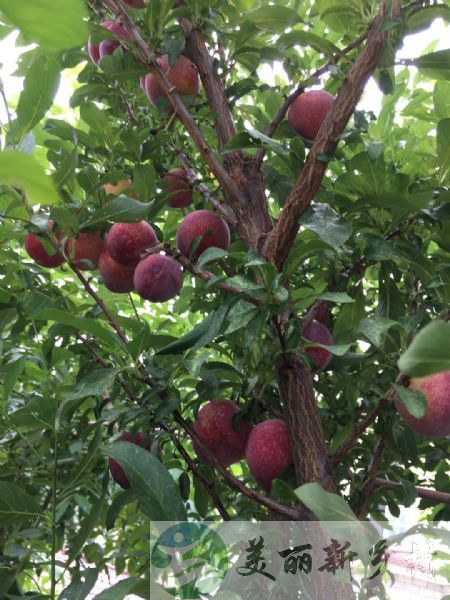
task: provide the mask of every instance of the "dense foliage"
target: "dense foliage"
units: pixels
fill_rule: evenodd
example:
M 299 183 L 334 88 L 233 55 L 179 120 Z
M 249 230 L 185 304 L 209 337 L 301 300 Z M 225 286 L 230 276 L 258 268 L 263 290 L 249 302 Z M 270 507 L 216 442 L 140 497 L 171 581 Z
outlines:
M 214 398 L 232 399 L 240 406 L 237 419 L 252 423 L 284 417 L 276 366 L 296 353 L 311 367 L 301 320 L 314 305 L 333 336 L 332 362 L 313 377 L 320 415 L 330 454 L 338 453 L 358 422 L 374 412 L 383 397 L 384 406 L 335 464 L 336 491 L 359 516 L 380 516 L 384 506 L 395 516 L 415 501 L 417 485 L 449 493 L 449 438 L 430 440 L 412 431 L 397 414 L 391 388 L 399 374 L 398 361 L 418 331 L 434 320 L 439 328 L 404 355 L 406 375 L 423 375 L 450 369 L 448 310 L 450 299 L 450 91 L 448 50 L 435 52 L 433 42 L 423 56 L 395 62 L 403 35 L 425 30 L 438 17 L 449 18 L 449 4 L 404 2 L 398 21 L 385 17 L 381 27 L 390 33 L 374 76 L 384 96 L 379 115 L 356 109 L 333 155 L 320 158 L 329 164 L 313 203 L 302 213 L 298 236 L 281 268 L 242 240 L 232 226 L 230 248 L 207 250 L 196 264 L 181 258 L 185 281 L 178 297 L 162 304 L 145 301 L 136 294 L 115 294 L 105 287 L 97 270 L 75 271 L 68 262 L 50 270 L 32 261 L 23 248 L 26 234 L 47 232 L 48 218 L 56 223 L 63 239 L 88 231 L 107 232 L 113 223 L 148 220 L 167 253 L 177 258 L 176 232 L 186 212 L 215 209 L 228 198 L 167 100 L 153 107 L 139 82 L 149 70 L 132 41 L 94 65 L 85 47 L 89 34 L 97 43 L 109 35 L 98 24 L 112 16 L 110 2 L 65 0 L 24 3 L 0 0 L 2 38 L 19 28 L 18 44 L 37 43 L 21 56 L 16 74 L 25 78 L 18 102 L 9 99 L 11 121 L 3 125 L 0 165 L 0 360 L 0 597 L 21 597 L 25 591 L 55 596 L 55 569 L 60 590 L 87 562 L 144 579 L 148 569 L 148 519 L 222 519 L 216 498 L 230 517 L 267 519 L 267 507 L 244 494 L 213 467 L 199 461 L 186 432 L 202 404 Z M 202 87 L 197 98 L 184 98 L 189 112 L 220 163 L 234 156 L 265 154 L 261 167 L 271 219 L 278 218 L 313 143 L 298 136 L 285 118 L 270 138 L 265 134 L 285 98 L 300 86 L 317 85 L 336 95 L 365 42 L 343 50 L 364 34 L 378 14 L 380 2 L 353 0 L 342 5 L 334 0 L 258 2 L 246 0 L 208 2 L 148 0 L 145 10 L 127 9 L 151 49 L 175 62 L 187 43 L 180 21 L 192 22 L 204 37 L 224 86 L 238 133 L 224 145 L 218 141 L 215 116 Z M 171 208 L 162 176 L 180 166 L 191 169 L 192 207 Z M 294 468 L 290 466 L 272 488 L 271 498 L 291 508 L 298 502 Z M 122 432 L 148 431 L 153 440 L 151 451 L 109 444 Z M 68 114 L 51 107 L 62 73 L 75 84 Z M 124 491 L 108 476 L 107 455 L 120 460 L 133 485 Z M 422 499 L 420 505 L 433 520 L 450 518 L 448 504 Z M 230 466 L 236 479 L 262 494 L 244 460 Z M 408 394 L 399 380 L 400 399 L 419 415 L 424 413 L 423 396 Z M 106 194 L 104 184 L 131 180 L 135 196 Z M 368 472 L 400 484 L 395 489 L 371 486 L 366 498 Z M 130 586 L 145 596 L 146 586 L 130 578 Z M 264 76 L 276 64 L 274 84 Z

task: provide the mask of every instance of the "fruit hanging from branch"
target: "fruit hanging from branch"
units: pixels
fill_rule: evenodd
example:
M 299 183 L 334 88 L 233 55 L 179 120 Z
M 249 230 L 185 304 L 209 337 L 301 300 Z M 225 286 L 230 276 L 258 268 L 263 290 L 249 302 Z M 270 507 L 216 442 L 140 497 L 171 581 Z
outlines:
M 288 121 L 297 133 L 309 140 L 314 140 L 323 122 L 334 103 L 334 96 L 323 90 L 312 90 L 303 93 L 294 100 L 288 112 Z
M 409 390 L 422 392 L 426 399 L 426 410 L 424 416 L 420 418 L 414 417 L 408 410 L 406 406 L 398 401 L 396 401 L 396 407 L 398 412 L 404 420 L 413 430 L 422 435 L 429 438 L 444 438 L 450 434 L 450 370 L 423 377 L 411 379 Z

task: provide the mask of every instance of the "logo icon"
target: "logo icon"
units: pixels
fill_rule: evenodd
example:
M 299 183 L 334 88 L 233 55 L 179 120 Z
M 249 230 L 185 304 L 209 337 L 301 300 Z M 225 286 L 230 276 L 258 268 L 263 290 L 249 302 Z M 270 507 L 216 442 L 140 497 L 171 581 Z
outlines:
M 185 522 L 170 524 L 162 522 L 158 523 L 153 522 L 152 525 L 159 534 L 152 545 L 151 554 L 151 569 L 152 579 L 164 588 L 164 591 L 177 600 L 198 600 L 217 591 L 228 569 L 228 558 L 226 546 L 218 534 L 210 527 L 203 523 Z

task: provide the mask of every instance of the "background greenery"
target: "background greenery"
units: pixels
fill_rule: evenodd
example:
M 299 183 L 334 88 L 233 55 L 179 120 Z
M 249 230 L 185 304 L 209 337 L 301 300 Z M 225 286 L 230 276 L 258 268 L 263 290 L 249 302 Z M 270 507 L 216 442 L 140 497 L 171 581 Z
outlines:
M 450 291 L 450 112 L 449 51 L 428 51 L 394 70 L 395 54 L 402 35 L 426 29 L 437 16 L 448 19 L 450 2 L 419 9 L 405 1 L 399 24 L 386 23 L 394 32 L 375 77 L 384 97 L 380 115 L 358 110 L 348 125 L 312 206 L 302 218 L 302 226 L 282 273 L 247 249 L 234 233 L 230 251 L 219 253 L 222 260 L 201 266 L 218 277 L 207 283 L 186 273 L 183 290 L 174 303 L 150 304 L 133 295 L 136 313 L 129 297 L 108 293 L 95 272 L 87 275 L 130 342 L 124 343 L 68 266 L 48 271 L 30 260 L 22 248 L 26 232 L 44 230 L 49 216 L 70 235 L 93 225 L 106 229 L 113 221 L 149 219 L 161 240 L 173 244 L 183 211 L 168 208 L 158 175 L 179 165 L 178 151 L 186 153 L 200 179 L 220 198 L 222 192 L 198 155 L 181 123 L 151 106 L 139 85 L 139 76 L 147 71 L 128 53 L 105 58 L 99 69 L 89 60 L 84 44 L 100 18 L 77 0 L 26 2 L 0 0 L 2 37 L 19 28 L 18 44 L 35 41 L 36 47 L 21 55 L 17 75 L 24 76 L 23 91 L 3 129 L 0 163 L 0 378 L 3 382 L 0 400 L 0 597 L 46 597 L 58 590 L 87 563 L 129 574 L 129 586 L 145 596 L 148 561 L 148 519 L 220 519 L 203 482 L 189 470 L 175 443 L 181 443 L 205 478 L 212 483 L 231 517 L 267 519 L 267 509 L 230 488 L 218 472 L 197 462 L 190 443 L 170 416 L 175 408 L 190 422 L 203 402 L 218 396 L 239 401 L 243 417 L 256 422 L 281 410 L 274 368 L 282 349 L 268 324 L 270 316 L 283 314 L 290 296 L 299 317 L 318 299 L 325 299 L 336 347 L 330 368 L 314 378 L 320 411 L 331 453 L 338 450 L 359 418 L 371 411 L 397 378 L 399 358 L 416 332 L 448 311 Z M 176 19 L 187 15 L 202 28 L 227 86 L 227 93 L 239 133 L 223 152 L 242 148 L 251 155 L 262 145 L 268 152 L 262 167 L 272 217 L 276 217 L 297 178 L 309 147 L 284 120 L 271 141 L 263 135 L 285 96 L 302 84 L 318 83 L 309 76 L 365 31 L 377 12 L 379 3 L 353 0 L 343 6 L 334 0 L 258 2 L 251 0 L 186 2 L 186 8 L 176 10 L 169 1 L 152 0 L 144 11 L 132 12 L 150 46 L 177 57 L 185 43 Z M 385 437 L 386 449 L 378 472 L 401 484 L 396 490 L 376 489 L 369 505 L 374 517 L 385 504 L 394 517 L 416 500 L 416 484 L 450 492 L 448 440 L 427 440 L 404 426 L 391 403 L 337 467 L 338 490 L 352 508 L 357 507 L 379 436 Z M 428 359 L 427 373 L 450 368 L 450 326 L 440 323 L 441 342 L 432 339 L 413 348 L 415 364 Z M 117 432 L 150 431 L 162 449 L 161 462 L 143 452 L 127 457 L 131 449 L 107 450 Z M 63 71 L 82 65 L 71 101 L 71 121 L 47 117 Z M 120 490 L 108 477 L 106 453 L 114 451 L 136 468 L 131 476 L 133 492 Z M 211 110 L 201 94 L 191 111 L 207 140 L 219 155 Z M 355 49 L 328 70 L 322 81 L 328 92 L 336 93 L 359 50 Z M 122 197 L 107 203 L 103 183 L 131 178 L 141 205 Z M 282 503 L 291 504 L 296 483 L 288 472 L 271 494 Z M 293 318 L 284 337 L 288 351 L 303 347 L 299 322 Z M 420 506 L 432 520 L 448 520 L 449 507 L 421 499 Z M 241 288 L 261 302 L 259 307 L 216 288 L 219 280 Z M 283 67 L 272 86 L 257 77 L 258 66 L 276 62 Z M 138 361 L 167 394 L 163 400 L 142 381 Z M 244 461 L 232 467 L 233 475 L 255 488 Z M 195 208 L 211 208 L 203 196 L 196 191 Z M 88 341 L 103 364 L 96 362 L 81 337 Z M 95 11 L 107 14 L 99 2 Z M 94 582 L 96 571 L 85 572 Z

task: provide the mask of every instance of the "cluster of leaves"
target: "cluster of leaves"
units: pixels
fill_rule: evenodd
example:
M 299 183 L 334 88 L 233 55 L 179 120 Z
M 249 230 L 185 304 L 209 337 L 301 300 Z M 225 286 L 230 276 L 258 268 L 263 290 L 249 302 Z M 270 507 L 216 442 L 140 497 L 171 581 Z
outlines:
M 90 31 L 99 36 L 96 14 L 87 23 L 87 10 L 76 0 L 45 1 L 23 4 L 0 0 L 2 37 L 19 28 L 19 43 L 33 41 L 39 45 L 21 56 L 17 74 L 25 79 L 0 156 L 0 379 L 4 382 L 0 402 L 0 595 L 36 589 L 32 577 L 48 571 L 49 548 L 62 553 L 64 568 L 76 573 L 85 562 L 98 565 L 73 584 L 86 591 L 98 572 L 113 562 L 117 573 L 131 576 L 114 597 L 144 589 L 135 579 L 148 571 L 148 519 L 219 518 L 205 487 L 186 467 L 174 444 L 175 426 L 170 416 L 176 408 L 191 422 L 202 402 L 219 396 L 239 401 L 243 417 L 255 422 L 281 410 L 274 366 L 281 353 L 303 349 L 299 317 L 319 298 L 325 301 L 335 344 L 330 368 L 315 378 L 319 405 L 329 447 L 334 453 L 352 431 L 356 415 L 368 413 L 391 386 L 398 372 L 397 361 L 416 331 L 448 309 L 450 289 L 450 195 L 447 187 L 450 162 L 449 52 L 428 52 L 394 73 L 395 38 L 375 76 L 385 94 L 379 116 L 359 110 L 347 128 L 312 207 L 303 215 L 300 230 L 282 273 L 247 249 L 234 233 L 230 252 L 208 252 L 197 266 L 215 274 L 209 282 L 188 275 L 178 300 L 162 305 L 138 304 L 136 315 L 128 297 L 107 292 L 94 273 L 88 277 L 129 339 L 125 344 L 110 327 L 109 321 L 67 266 L 50 272 L 31 262 L 22 249 L 25 232 L 43 228 L 50 217 L 72 235 L 89 228 L 107 229 L 111 222 L 150 220 L 162 241 L 172 242 L 183 213 L 168 207 L 159 183 L 161 174 L 178 165 L 177 151 L 185 152 L 202 181 L 220 198 L 218 184 L 202 163 L 181 123 L 150 105 L 138 82 L 145 69 L 129 51 L 104 58 L 99 68 L 90 62 L 84 46 Z M 379 3 L 355 0 L 344 7 L 332 0 L 260 2 L 249 0 L 203 2 L 187 1 L 185 7 L 174 9 L 171 0 L 152 0 L 145 10 L 132 13 L 151 47 L 176 58 L 186 43 L 176 20 L 187 17 L 203 30 L 227 90 L 238 132 L 222 153 L 240 150 L 253 154 L 262 147 L 268 152 L 262 167 L 272 216 L 277 216 L 303 164 L 308 145 L 283 121 L 273 140 L 263 135 L 285 97 L 299 86 L 317 83 L 310 75 L 332 60 L 325 87 L 334 94 L 339 88 L 358 50 L 353 50 L 335 64 L 334 58 L 368 28 Z M 340 464 L 336 476 L 351 505 L 356 507 L 379 435 L 388 440 L 382 471 L 403 486 L 396 491 L 377 490 L 372 503 L 373 514 L 386 503 L 393 515 L 413 502 L 423 469 L 431 486 L 450 492 L 446 471 L 448 443 L 425 440 L 404 426 L 391 407 Z M 201 472 L 213 484 L 231 516 L 267 519 L 265 510 L 228 487 L 211 468 L 197 462 L 188 442 L 184 445 Z M 426 28 L 437 17 L 448 17 L 448 6 L 433 6 L 419 12 L 405 7 L 399 24 L 385 23 L 399 36 Z M 106 449 L 117 431 L 151 431 L 162 450 L 161 461 L 126 445 Z M 209 144 L 219 153 L 211 110 L 201 94 L 190 111 Z M 134 491 L 118 491 L 108 479 L 105 453 L 121 458 L 130 474 Z M 75 82 L 68 117 L 52 106 L 62 72 Z M 131 178 L 140 203 L 123 196 L 107 203 L 103 184 Z M 286 327 L 283 348 L 268 322 L 273 315 L 283 315 L 291 301 L 296 311 Z M 292 485 L 274 485 L 274 497 L 292 503 Z M 143 383 L 138 364 L 143 364 L 165 397 Z M 273 86 L 263 80 L 263 65 L 279 64 Z M 436 519 L 449 518 L 448 509 L 422 501 Z M 442 341 L 437 358 L 448 369 L 449 336 Z M 233 466 L 234 475 L 253 486 L 244 463 Z M 217 288 L 218 281 L 245 291 L 233 296 Z M 420 366 L 431 353 L 420 344 L 414 359 Z M 196 193 L 195 208 L 211 208 L 204 196 Z M 95 4 L 101 16 L 107 14 L 100 3 Z

